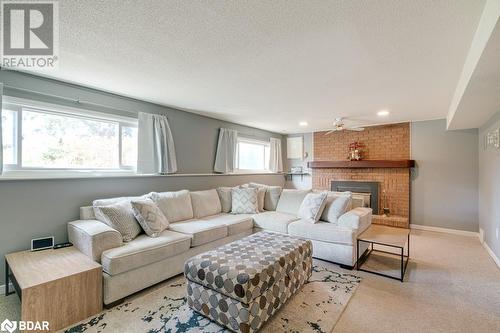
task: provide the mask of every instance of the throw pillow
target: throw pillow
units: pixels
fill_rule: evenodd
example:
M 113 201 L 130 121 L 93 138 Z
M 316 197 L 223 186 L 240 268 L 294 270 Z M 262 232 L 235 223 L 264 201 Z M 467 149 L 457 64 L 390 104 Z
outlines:
M 231 212 L 232 204 L 232 199 L 231 194 L 232 188 L 230 187 L 220 187 L 216 189 L 221 203 L 222 212 L 225 213 L 229 213 Z
M 338 194 L 330 192 L 326 192 L 327 194 L 326 204 L 320 219 L 327 222 L 333 223 L 337 223 L 339 217 L 345 213 L 350 209 L 352 199 L 351 192 L 342 192 Z
M 232 199 L 232 209 L 231 214 L 253 214 L 258 213 L 258 206 L 257 189 L 253 188 L 233 188 L 231 193 Z
M 97 219 L 118 231 L 122 235 L 123 241 L 127 242 L 132 240 L 140 234 L 142 230 L 135 217 L 132 208 L 130 201 L 122 201 L 117 203 L 105 206 L 94 206 L 94 212 Z
M 298 216 L 303 219 L 309 222 L 314 223 L 318 222 L 325 206 L 327 195 L 326 193 L 308 193 L 305 197 L 299 208 Z
M 260 188 L 265 188 L 266 190 L 265 200 L 264 205 L 264 210 L 271 211 L 275 211 L 283 189 L 282 188 L 281 186 L 271 186 L 263 184 L 255 183 L 248 183 L 249 187 Z
M 260 212 L 264 212 L 265 200 L 266 193 L 266 189 L 264 188 L 258 188 L 257 191 L 258 210 Z
M 171 223 L 186 220 L 192 219 L 194 216 L 191 199 L 191 197 L 188 190 L 182 190 L 174 192 L 163 192 L 159 193 L 153 192 L 150 197 L 156 203 L 167 219 Z
M 146 198 L 144 199 L 131 201 L 133 212 L 135 217 L 146 234 L 151 237 L 157 237 L 163 231 L 168 228 L 169 224 L 168 220 L 155 203 L 150 199 Z

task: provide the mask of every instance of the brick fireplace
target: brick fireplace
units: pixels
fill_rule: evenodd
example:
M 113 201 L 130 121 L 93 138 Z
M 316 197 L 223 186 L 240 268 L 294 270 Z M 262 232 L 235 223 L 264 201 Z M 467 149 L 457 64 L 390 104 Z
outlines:
M 330 190 L 332 181 L 354 181 L 377 182 L 379 186 L 379 211 L 374 213 L 374 223 L 405 227 L 409 227 L 410 201 L 410 168 L 406 167 L 365 167 L 361 168 L 337 167 L 312 168 L 312 184 L 314 189 Z M 314 162 L 321 161 L 347 161 L 348 147 L 351 142 L 357 141 L 363 143 L 363 160 L 410 160 L 410 123 L 405 123 L 370 127 L 361 132 L 345 131 L 335 132 L 325 137 L 325 132 L 314 132 Z M 385 205 L 392 211 L 389 217 L 380 216 Z

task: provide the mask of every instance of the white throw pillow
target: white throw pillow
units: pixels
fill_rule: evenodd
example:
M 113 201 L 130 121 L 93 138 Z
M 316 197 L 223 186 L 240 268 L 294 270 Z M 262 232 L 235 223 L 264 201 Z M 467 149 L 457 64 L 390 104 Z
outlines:
M 232 209 L 231 214 L 253 214 L 258 213 L 258 190 L 254 188 L 233 188 L 231 193 L 232 199 Z
M 167 219 L 171 223 L 186 220 L 192 219 L 194 216 L 191 200 L 191 197 L 188 190 L 181 190 L 176 192 L 165 192 L 157 193 L 155 192 L 151 193 L 151 199 L 156 203 Z
M 325 206 L 327 195 L 326 193 L 308 193 L 305 197 L 299 209 L 298 216 L 303 219 L 309 222 L 314 223 L 318 222 Z
M 281 186 L 271 186 L 263 184 L 255 183 L 248 183 L 249 187 L 261 188 L 265 188 L 266 192 L 264 204 L 264 210 L 271 211 L 275 211 L 282 191 L 283 190 Z
M 337 223 L 339 217 L 345 213 L 350 210 L 352 200 L 352 196 L 351 192 L 342 192 L 338 193 L 328 192 L 324 192 L 328 194 L 327 195 L 326 204 L 320 219 L 327 222 L 333 223 Z
M 158 207 L 155 202 L 148 198 L 143 199 L 131 201 L 133 212 L 135 217 L 147 235 L 151 237 L 157 237 L 163 231 L 168 228 L 169 224 L 168 220 Z
M 200 218 L 208 216 L 215 215 L 221 213 L 221 202 L 218 193 L 216 189 L 210 189 L 212 190 L 190 192 L 191 200 L 194 216 L 196 218 Z
M 266 189 L 264 188 L 257 188 L 257 193 L 258 207 L 258 211 L 260 212 L 264 212 L 265 200 L 266 193 Z
M 286 213 L 290 214 L 297 215 L 302 202 L 307 194 L 311 192 L 310 190 L 302 190 L 288 189 L 284 189 L 281 194 L 276 209 L 277 212 Z
M 130 201 L 124 199 L 123 201 L 105 206 L 94 206 L 94 212 L 97 219 L 118 231 L 122 235 L 123 241 L 127 242 L 132 240 L 140 234 L 142 230 L 135 217 L 132 208 Z

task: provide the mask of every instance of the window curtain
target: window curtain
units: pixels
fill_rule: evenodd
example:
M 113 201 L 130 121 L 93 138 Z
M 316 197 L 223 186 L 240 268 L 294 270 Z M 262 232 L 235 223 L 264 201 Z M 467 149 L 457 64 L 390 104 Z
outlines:
M 221 128 L 220 129 L 215 162 L 214 167 L 214 172 L 225 173 L 229 173 L 234 171 L 236 162 L 237 140 L 238 133 L 236 130 Z
M 2 124 L 2 105 L 3 89 L 3 85 L 4 84 L 0 83 L 0 175 L 2 175 L 3 171 L 3 143 Z
M 270 141 L 270 159 L 269 163 L 270 165 L 269 167 L 270 171 L 275 172 L 283 172 L 282 152 L 281 145 L 281 139 L 271 138 Z
M 162 115 L 144 113 L 140 112 L 138 119 L 138 153 L 137 172 L 144 174 L 167 174 L 177 172 L 177 165 L 175 149 L 173 138 L 167 117 Z

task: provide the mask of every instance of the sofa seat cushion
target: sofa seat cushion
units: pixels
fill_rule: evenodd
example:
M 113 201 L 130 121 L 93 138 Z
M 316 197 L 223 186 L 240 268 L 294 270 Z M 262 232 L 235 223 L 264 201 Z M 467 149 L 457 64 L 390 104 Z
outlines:
M 269 211 L 253 215 L 254 225 L 257 227 L 269 231 L 284 233 L 286 234 L 288 231 L 288 225 L 292 222 L 300 219 L 295 215 L 291 214 L 272 211 Z
M 206 220 L 187 220 L 189 221 L 184 221 L 170 224 L 169 227 L 170 230 L 182 233 L 191 236 L 191 246 L 193 247 L 208 243 L 225 237 L 228 235 L 228 228 L 224 225 L 216 225 Z
M 122 246 L 107 250 L 102 253 L 101 259 L 103 270 L 110 275 L 115 275 L 153 263 L 179 254 L 189 250 L 192 238 L 188 235 L 168 230 L 164 230 L 158 237 L 153 238 L 143 234 Z
M 208 221 L 214 225 L 223 225 L 227 226 L 228 230 L 228 236 L 235 235 L 244 232 L 253 228 L 253 217 L 252 219 L 253 214 L 236 214 L 238 215 L 230 214 L 219 214 L 215 215 L 203 218 L 203 219 Z
M 312 224 L 305 220 L 300 220 L 289 224 L 288 229 L 288 234 L 291 236 L 319 241 L 349 245 L 354 245 L 356 237 L 356 230 L 350 229 L 352 228 L 341 227 L 336 224 L 327 222 L 319 221 L 318 223 Z

